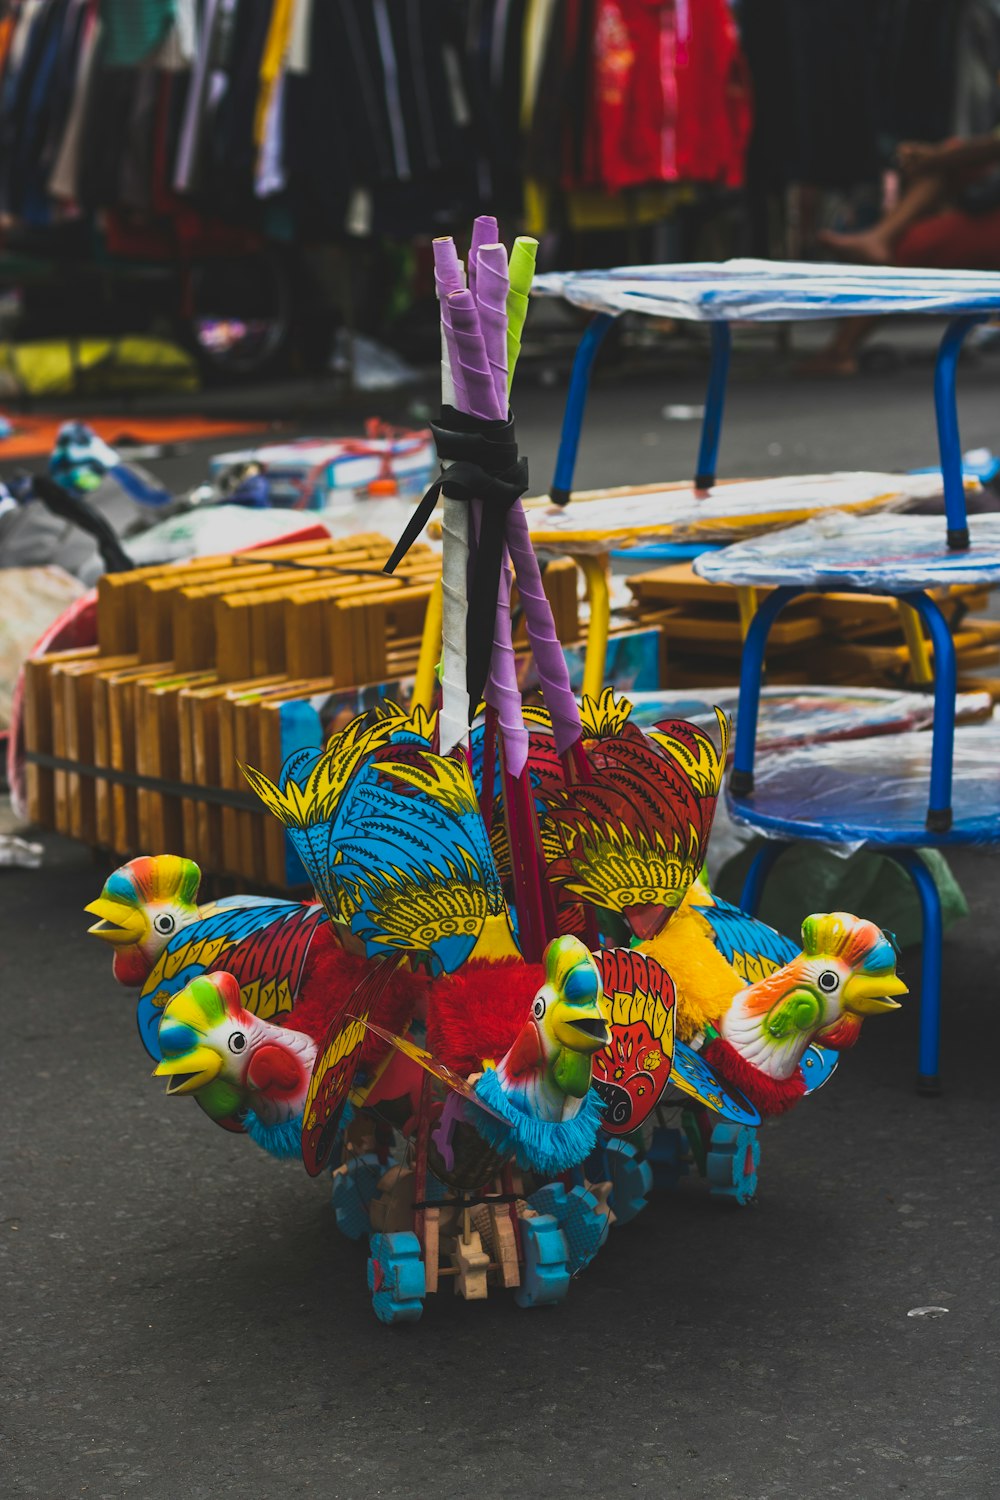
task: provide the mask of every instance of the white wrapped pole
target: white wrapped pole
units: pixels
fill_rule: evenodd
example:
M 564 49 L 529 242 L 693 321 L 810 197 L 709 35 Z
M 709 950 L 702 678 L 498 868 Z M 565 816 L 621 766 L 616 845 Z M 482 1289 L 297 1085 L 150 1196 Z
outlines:
M 469 746 L 470 708 L 467 684 L 467 598 L 469 555 L 469 506 L 442 496 L 442 699 L 439 720 L 440 753 L 447 754 L 457 746 Z M 442 404 L 465 410 L 466 398 L 454 341 L 448 296 L 465 288 L 465 277 L 452 238 L 434 240 L 435 281 L 440 307 Z

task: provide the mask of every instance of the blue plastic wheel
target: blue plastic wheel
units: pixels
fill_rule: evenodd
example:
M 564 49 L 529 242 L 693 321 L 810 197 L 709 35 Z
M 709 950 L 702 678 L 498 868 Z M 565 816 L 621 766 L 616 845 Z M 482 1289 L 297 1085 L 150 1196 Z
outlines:
M 375 1152 L 353 1157 L 345 1165 L 347 1171 L 339 1171 L 333 1175 L 332 1202 L 338 1227 L 346 1237 L 357 1240 L 370 1232 L 370 1205 L 377 1192 L 378 1184 L 386 1169 Z
M 743 1206 L 752 1199 L 757 1190 L 760 1149 L 757 1130 L 751 1127 L 723 1122 L 713 1128 L 706 1162 L 706 1175 L 712 1195 L 729 1199 Z
M 426 1289 L 425 1269 L 421 1257 L 420 1245 L 416 1235 L 409 1231 L 371 1235 L 370 1255 L 367 1265 L 367 1278 L 376 1316 L 385 1324 L 416 1321 L 421 1317 Z
M 575 1275 L 591 1262 L 606 1239 L 610 1222 L 608 1213 L 602 1211 L 597 1198 L 581 1185 L 567 1190 L 562 1182 L 552 1182 L 537 1190 L 527 1201 L 538 1214 L 552 1216 L 565 1237 L 568 1249 L 568 1263 L 571 1276 Z
M 521 1271 L 521 1285 L 514 1293 L 514 1298 L 519 1306 L 528 1308 L 559 1303 L 566 1295 L 570 1286 L 569 1252 L 566 1240 L 552 1215 L 539 1215 L 538 1217 L 521 1219 L 520 1225 L 524 1259 Z
M 651 1169 L 653 1186 L 659 1190 L 673 1191 L 677 1188 L 681 1180 L 690 1170 L 690 1148 L 683 1130 L 658 1126 L 654 1131 L 646 1159 Z
M 653 1186 L 653 1172 L 648 1162 L 639 1158 L 634 1146 L 625 1141 L 612 1139 L 605 1144 L 609 1177 L 613 1187 L 608 1202 L 619 1224 L 628 1223 L 638 1215 L 646 1205 L 647 1197 Z

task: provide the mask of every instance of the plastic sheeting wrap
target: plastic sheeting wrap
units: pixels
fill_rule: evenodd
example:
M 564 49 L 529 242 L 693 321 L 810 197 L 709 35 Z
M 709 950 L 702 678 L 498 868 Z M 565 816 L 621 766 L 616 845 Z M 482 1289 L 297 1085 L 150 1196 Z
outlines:
M 985 724 L 956 729 L 952 790 L 953 826 L 947 834 L 931 833 L 926 826 L 932 741 L 930 732 L 919 731 L 890 736 L 874 747 L 867 739 L 807 745 L 761 756 L 755 761 L 753 794 L 744 799 L 726 795 L 733 821 L 769 838 L 812 839 L 835 846 L 845 855 L 865 846 L 909 845 L 913 847 L 1000 843 L 1000 722 L 994 719 Z
M 699 498 L 689 483 L 576 494 L 571 506 L 559 507 L 530 504 L 525 507 L 534 546 L 581 553 L 599 553 L 652 541 L 689 542 L 733 541 L 734 536 L 789 526 L 819 513 L 896 510 L 941 493 L 941 481 L 938 475 L 902 475 L 861 471 L 784 477 L 720 483 L 705 498 Z
M 900 733 L 929 727 L 933 719 L 933 698 L 919 692 L 896 692 L 889 689 L 803 686 L 764 688 L 761 694 L 757 730 L 757 753 L 824 740 L 841 740 Z M 735 687 L 626 694 L 633 705 L 632 722 L 646 729 L 668 718 L 683 718 L 717 739 L 716 705 L 736 723 L 739 693 Z M 992 702 L 988 692 L 958 693 L 956 704 L 956 722 L 988 718 L 992 713 Z M 890 755 L 890 749 L 870 751 Z
M 845 514 L 825 516 L 768 536 L 739 543 L 721 552 L 699 556 L 693 564 L 694 571 L 706 580 L 740 586 L 785 586 L 822 590 L 852 589 L 891 595 L 953 585 L 1000 585 L 1000 513 L 970 517 L 970 550 L 953 552 L 947 547 L 941 518 L 933 516 L 884 516 L 852 517 Z
M 0 729 L 6 729 L 10 723 L 15 684 L 23 661 L 39 638 L 65 610 L 85 593 L 84 585 L 58 566 L 29 567 L 0 567 Z
M 231 552 L 272 542 L 278 545 L 303 528 L 322 525 L 322 518 L 312 513 L 273 509 L 256 510 L 234 505 L 221 504 L 196 508 L 166 519 L 134 538 L 125 539 L 124 545 L 134 564 L 140 566 L 187 560 L 193 557 Z
M 741 321 L 800 321 L 852 315 L 919 313 L 938 315 L 1000 312 L 1000 274 L 976 271 L 891 268 L 741 259 L 726 262 L 636 266 L 581 272 L 557 272 L 535 278 L 532 295 L 560 297 L 588 310 L 617 316 L 627 312 L 704 322 Z

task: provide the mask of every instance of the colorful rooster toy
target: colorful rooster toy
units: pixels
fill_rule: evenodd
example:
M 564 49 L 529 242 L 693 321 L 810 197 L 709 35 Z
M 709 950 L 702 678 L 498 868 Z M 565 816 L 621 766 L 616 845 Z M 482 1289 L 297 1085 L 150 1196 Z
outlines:
M 245 766 L 247 781 L 294 845 L 316 893 L 311 903 L 238 898 L 198 906 L 199 867 L 176 855 L 137 859 L 114 873 L 88 910 L 97 920 L 91 931 L 114 948 L 113 977 L 138 991 L 139 1034 L 170 1094 L 189 1095 L 214 1122 L 279 1157 L 298 1157 L 312 1176 L 332 1171 L 334 1213 L 345 1235 L 369 1239 L 368 1282 L 376 1315 L 388 1323 L 419 1318 L 427 1296 L 448 1285 L 469 1301 L 506 1287 L 522 1307 L 556 1303 L 605 1242 L 610 1224 L 634 1217 L 652 1185 L 671 1186 L 696 1165 L 718 1194 L 745 1202 L 756 1186 L 757 1126 L 825 1083 L 866 1016 L 894 1008 L 901 993 L 892 942 L 874 925 L 841 912 L 808 918 L 801 948 L 710 894 L 700 877 L 726 759 L 729 723 L 719 714 L 717 741 L 689 723 L 669 722 L 644 733 L 612 692 L 576 703 L 518 498 L 525 484 L 507 403 L 533 261 L 531 242 L 518 241 L 509 263 L 493 221 L 477 220 L 466 274 L 450 240 L 434 244 L 442 323 L 443 411 L 434 433 L 445 469 L 388 565 L 393 566 L 443 485 L 443 650 L 439 712 L 381 703 L 315 749 L 295 752 L 275 779 Z M 517 684 L 509 620 L 512 567 L 547 706 L 524 711 Z

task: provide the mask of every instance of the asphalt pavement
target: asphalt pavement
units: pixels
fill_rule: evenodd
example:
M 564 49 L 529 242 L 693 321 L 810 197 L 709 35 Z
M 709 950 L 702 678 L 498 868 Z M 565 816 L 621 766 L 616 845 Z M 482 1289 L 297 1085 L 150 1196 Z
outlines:
M 996 1058 L 1000 1052 L 998 864 L 982 853 L 952 859 L 972 912 L 945 941 L 944 1094 L 934 1101 L 915 1096 L 919 954 L 905 953 L 901 970 L 914 995 L 899 1014 L 873 1018 L 827 1089 L 763 1131 L 760 1194 L 746 1210 L 709 1199 L 697 1184 L 657 1197 L 635 1222 L 618 1230 L 560 1307 L 523 1312 L 499 1291 L 482 1304 L 433 1297 L 418 1325 L 389 1330 L 374 1319 L 365 1286 L 365 1250 L 337 1233 L 325 1184 L 216 1129 L 189 1099 L 166 1099 L 135 1034 L 133 999 L 113 983 L 107 948 L 86 936 L 85 903 L 98 893 L 108 867 L 64 840 L 48 839 L 43 869 L 0 871 L 3 1127 L 0 1137 L 0 1251 L 3 1257 L 0 1387 L 0 1495 L 165 1500 L 408 1497 L 648 1497 L 653 1500 L 996 1499 L 1000 1494 L 997 1233 L 1000 1184 Z M 737 367 L 722 450 L 730 473 L 932 462 L 929 365 L 913 365 L 889 379 L 817 385 Z M 690 471 L 696 429 L 662 417 L 664 403 L 699 400 L 694 379 L 608 378 L 596 386 L 580 475 L 585 484 L 683 476 Z M 997 442 L 998 366 L 984 361 L 962 377 L 965 444 Z M 546 471 L 559 393 L 539 389 L 521 407 L 522 443 Z
M 933 358 L 943 322 L 916 319 L 913 323 L 887 325 L 878 345 L 897 362 L 890 374 L 863 374 L 853 379 L 809 379 L 801 373 L 801 360 L 823 343 L 828 325 L 799 326 L 791 351 L 780 355 L 773 329 L 736 330 L 719 461 L 720 477 L 750 477 L 847 469 L 904 470 L 933 464 L 937 457 L 932 388 Z M 655 350 L 604 352 L 596 359 L 575 478 L 579 488 L 686 478 L 693 474 L 708 361 L 707 343 L 687 336 Z M 432 379 L 397 393 L 359 394 L 345 401 L 329 380 L 292 379 L 239 389 L 208 390 L 198 401 L 205 416 L 238 418 L 294 432 L 337 435 L 360 432 L 363 416 L 374 414 L 398 422 L 426 421 L 439 397 Z M 547 490 L 555 460 L 569 367 L 570 345 L 564 340 L 551 360 L 540 353 L 520 363 L 513 400 L 520 451 L 528 457 L 532 494 Z M 970 347 L 963 355 L 958 379 L 963 447 L 1000 446 L 996 401 L 1000 385 L 1000 347 L 981 353 Z M 168 486 L 179 489 L 204 479 L 208 451 L 245 446 L 241 437 L 210 445 L 197 444 L 150 466 Z M 183 405 L 178 397 L 144 400 L 138 411 L 174 413 Z M 123 411 L 121 399 L 86 402 L 87 410 Z M 81 415 L 83 405 L 62 403 L 67 415 Z

